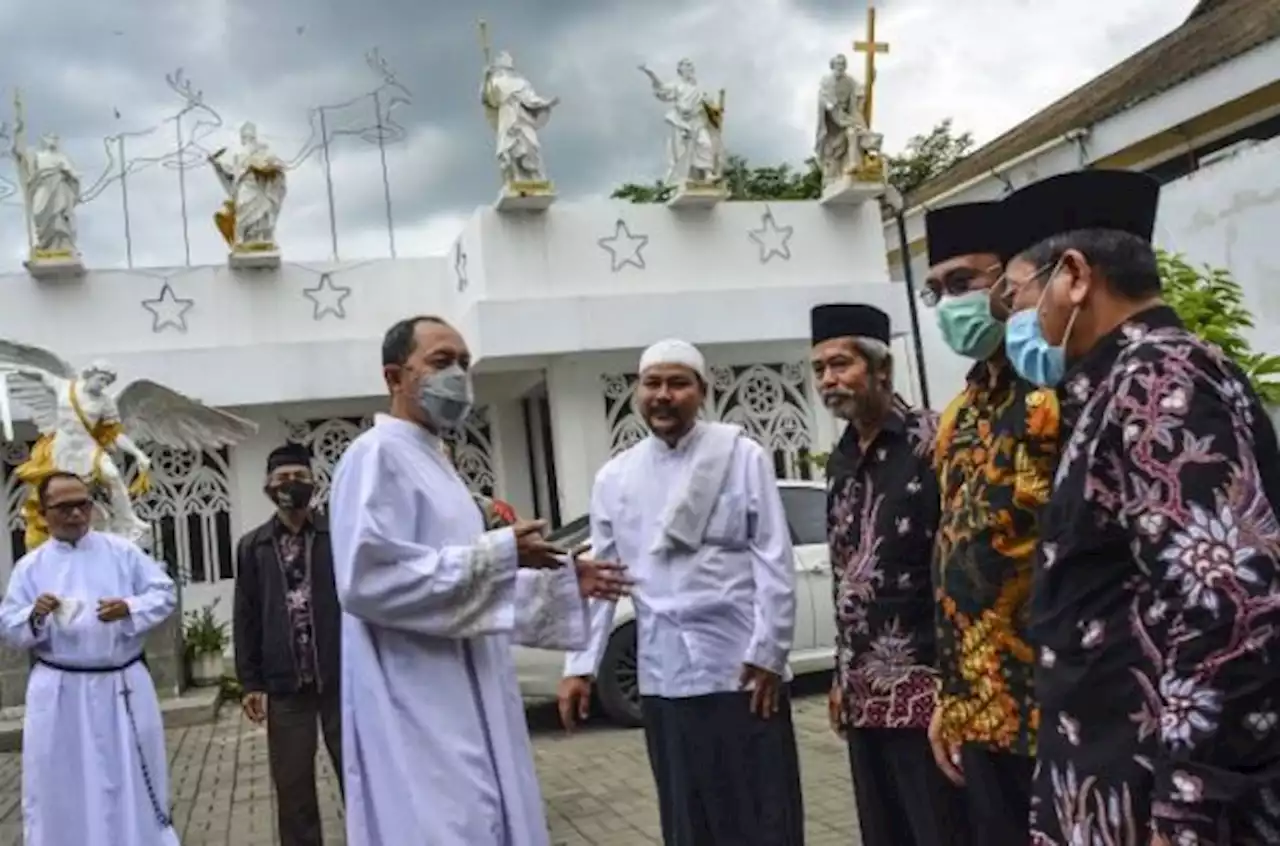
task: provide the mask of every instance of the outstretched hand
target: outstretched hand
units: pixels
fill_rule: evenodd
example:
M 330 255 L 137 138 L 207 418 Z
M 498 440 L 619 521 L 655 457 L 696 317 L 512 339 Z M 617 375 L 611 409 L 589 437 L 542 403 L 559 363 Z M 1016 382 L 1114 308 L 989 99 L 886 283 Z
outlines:
M 633 580 L 628 577 L 625 565 L 615 562 L 606 562 L 583 558 L 578 558 L 574 561 L 581 596 L 585 598 L 594 598 L 615 601 L 630 594 Z

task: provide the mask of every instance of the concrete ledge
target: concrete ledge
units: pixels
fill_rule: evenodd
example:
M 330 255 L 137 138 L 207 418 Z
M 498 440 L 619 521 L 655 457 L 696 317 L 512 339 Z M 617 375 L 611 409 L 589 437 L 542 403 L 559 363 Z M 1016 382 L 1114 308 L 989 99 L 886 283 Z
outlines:
M 211 723 L 215 721 L 220 703 L 220 687 L 191 688 L 181 696 L 164 698 L 160 700 L 163 723 L 166 729 L 180 728 Z M 0 710 L 0 752 L 15 752 L 21 750 L 24 709 L 20 706 Z

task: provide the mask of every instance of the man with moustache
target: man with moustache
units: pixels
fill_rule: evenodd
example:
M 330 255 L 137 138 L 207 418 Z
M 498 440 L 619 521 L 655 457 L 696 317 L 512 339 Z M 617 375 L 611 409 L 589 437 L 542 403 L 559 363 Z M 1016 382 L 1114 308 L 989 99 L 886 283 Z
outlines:
M 1002 318 L 1008 314 L 990 293 L 1003 272 L 1010 224 L 999 203 L 972 203 L 931 210 L 926 217 L 930 267 L 924 297 L 936 309 L 941 335 L 954 352 L 974 361 L 963 390 L 940 416 L 936 455 L 941 501 L 934 581 L 937 598 L 938 656 L 942 692 L 929 731 L 937 764 L 954 783 L 964 785 L 972 836 L 980 844 L 1027 843 L 1031 782 L 1039 723 L 1033 679 L 1033 651 L 1027 638 L 1033 559 L 1039 536 L 1041 510 L 1047 501 L 1058 453 L 1058 404 L 1054 393 L 1019 378 L 1006 357 Z
M 828 304 L 812 309 L 812 369 L 825 406 L 848 424 L 828 461 L 828 527 L 837 630 L 836 667 L 828 702 L 832 730 L 847 740 L 864 846 L 960 846 L 968 843 L 963 794 L 935 766 L 926 732 L 936 704 L 934 608 L 931 578 L 932 551 L 939 518 L 938 479 L 933 467 L 936 414 L 909 409 L 894 396 L 889 316 L 870 305 Z
M 639 682 L 648 752 L 657 785 L 664 846 L 802 846 L 804 832 L 798 761 L 787 686 L 796 607 L 793 549 L 770 454 L 737 426 L 698 421 L 708 388 L 703 355 L 687 341 L 669 340 L 654 344 L 641 355 L 635 402 L 653 434 L 608 462 L 596 475 L 591 504 L 592 546 L 595 558 L 625 562 L 635 582 Z M 612 624 L 613 602 L 592 602 L 591 647 L 568 656 L 559 707 L 567 728 L 587 713 L 591 684 Z
M 1006 201 L 1017 220 L 1017 254 L 1007 267 L 1016 309 L 1006 334 L 1011 361 L 1026 378 L 1061 391 L 1064 418 L 1071 426 L 1044 523 L 1030 630 L 1039 652 L 1037 687 L 1046 728 L 1038 752 L 1032 823 L 1036 846 L 1100 843 L 1134 846 L 1257 846 L 1280 843 L 1280 527 L 1280 452 L 1272 426 L 1246 375 L 1216 347 L 1192 334 L 1163 300 L 1152 238 L 1160 184 L 1141 173 L 1098 170 L 1064 174 L 1021 189 Z

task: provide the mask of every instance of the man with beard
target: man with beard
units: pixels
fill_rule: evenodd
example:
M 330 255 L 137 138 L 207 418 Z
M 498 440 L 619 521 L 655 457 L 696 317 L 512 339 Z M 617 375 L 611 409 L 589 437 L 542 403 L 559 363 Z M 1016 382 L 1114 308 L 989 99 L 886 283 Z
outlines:
M 848 425 L 828 461 L 828 526 L 837 630 L 836 667 L 828 702 L 832 730 L 847 740 L 864 846 L 959 846 L 968 842 L 963 794 L 934 765 L 926 732 L 936 704 L 934 608 L 931 579 L 932 550 L 939 517 L 938 481 L 933 465 L 937 415 L 907 408 L 894 397 L 889 317 L 869 305 L 833 304 L 817 306 L 811 313 L 813 370 L 824 404 Z
M 1193 335 L 1161 298 L 1161 281 L 1151 242 L 1160 185 L 1145 175 L 1120 171 L 1080 171 L 1028 186 L 1006 200 L 1018 221 L 1019 253 L 1007 266 L 1017 309 L 1006 331 L 1011 360 L 1026 377 L 1061 390 L 1064 419 L 1072 426 L 1047 512 L 1034 593 L 1032 633 L 1039 652 L 1037 688 L 1046 727 L 1039 749 L 1032 826 L 1036 844 L 1106 843 L 1121 846 L 1258 846 L 1280 842 L 1280 570 L 1280 524 L 1280 455 L 1274 430 L 1247 377 L 1221 350 Z
M 771 456 L 737 426 L 698 421 L 707 386 L 704 357 L 686 341 L 670 340 L 654 344 L 641 356 L 635 401 L 653 434 L 608 462 L 596 475 L 591 504 L 592 544 L 596 559 L 624 561 L 635 581 L 639 681 L 648 751 L 657 787 L 665 846 L 801 846 L 804 832 L 797 752 L 786 685 L 796 606 L 793 551 Z M 592 602 L 591 647 L 568 657 L 560 694 L 561 716 L 567 728 L 587 713 L 590 689 L 613 620 L 613 602 Z
M 957 784 L 964 784 L 974 842 L 985 844 L 1027 843 L 1031 781 L 1039 720 L 1033 681 L 1033 652 L 1026 635 L 1034 553 L 1038 542 L 1040 511 L 1047 500 L 1058 453 L 1058 405 L 1054 393 L 1020 379 L 1009 364 L 1004 347 L 1003 309 L 990 293 L 1002 273 L 1010 225 L 998 203 L 974 203 L 934 209 L 926 217 L 930 267 L 924 298 L 935 307 L 943 338 L 956 354 L 975 360 L 962 393 L 953 400 L 940 418 L 936 457 L 942 503 L 934 579 L 938 602 L 938 661 L 942 693 L 929 730 L 937 765 Z

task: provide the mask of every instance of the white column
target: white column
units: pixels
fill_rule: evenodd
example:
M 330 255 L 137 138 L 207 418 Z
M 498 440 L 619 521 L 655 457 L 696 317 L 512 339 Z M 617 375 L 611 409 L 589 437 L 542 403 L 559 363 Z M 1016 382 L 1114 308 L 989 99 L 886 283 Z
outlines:
M 562 519 L 567 522 L 589 511 L 590 493 L 595 474 L 609 457 L 609 439 L 600 367 L 593 356 L 586 355 L 557 361 L 547 369 L 547 385 L 560 505 Z

